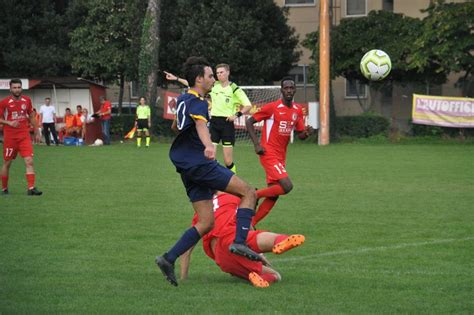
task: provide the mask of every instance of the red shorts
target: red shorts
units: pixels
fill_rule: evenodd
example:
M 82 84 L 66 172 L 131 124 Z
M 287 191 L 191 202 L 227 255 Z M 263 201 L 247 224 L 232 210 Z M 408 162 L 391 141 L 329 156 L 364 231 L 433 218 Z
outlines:
M 248 275 L 252 272 L 261 273 L 263 264 L 257 261 L 252 261 L 244 257 L 233 254 L 229 251 L 229 247 L 233 242 L 235 237 L 235 233 L 231 233 L 223 237 L 218 238 L 214 249 L 215 257 L 215 261 L 222 271 L 244 279 L 248 280 Z M 247 243 L 250 248 L 256 252 L 261 253 L 261 251 L 258 247 L 257 242 L 257 235 L 265 231 L 261 230 L 249 231 L 247 239 Z
M 274 156 L 270 155 L 264 155 L 266 154 L 260 156 L 260 160 L 261 164 L 265 171 L 267 184 L 276 183 L 280 180 L 288 177 L 285 167 L 285 160 L 282 161 Z
M 33 148 L 32 144 L 31 139 L 28 133 L 23 137 L 14 138 L 6 137 L 4 138 L 3 149 L 3 157 L 5 161 L 14 160 L 19 152 L 20 156 L 24 158 L 33 156 Z

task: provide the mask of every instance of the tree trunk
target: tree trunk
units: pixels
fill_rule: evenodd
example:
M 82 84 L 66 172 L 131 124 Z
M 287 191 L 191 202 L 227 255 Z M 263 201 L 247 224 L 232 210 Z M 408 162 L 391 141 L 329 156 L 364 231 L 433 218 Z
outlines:
M 124 76 L 122 75 L 120 75 L 119 82 L 120 91 L 119 89 L 118 109 L 118 115 L 121 116 L 122 114 L 123 103 L 124 87 Z
M 157 89 L 158 79 L 157 75 L 159 67 L 158 57 L 159 51 L 159 23 L 161 11 L 161 0 L 149 0 L 146 15 L 143 24 L 143 29 L 141 43 L 141 47 L 139 67 L 140 88 L 143 96 L 144 94 L 151 107 L 152 113 L 152 117 L 156 119 L 156 111 Z

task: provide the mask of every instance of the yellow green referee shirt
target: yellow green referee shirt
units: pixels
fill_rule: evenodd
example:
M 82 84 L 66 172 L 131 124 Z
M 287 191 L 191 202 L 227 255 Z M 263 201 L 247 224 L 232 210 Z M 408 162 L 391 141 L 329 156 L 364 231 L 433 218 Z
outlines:
M 150 107 L 147 105 L 139 105 L 136 111 L 137 119 L 148 119 L 151 115 L 150 111 Z
M 210 93 L 212 101 L 211 116 L 216 117 L 228 117 L 233 115 L 238 109 L 239 105 L 246 106 L 251 105 L 251 103 L 243 90 L 234 83 L 230 82 L 230 84 L 225 87 L 223 87 L 220 81 L 216 81 Z

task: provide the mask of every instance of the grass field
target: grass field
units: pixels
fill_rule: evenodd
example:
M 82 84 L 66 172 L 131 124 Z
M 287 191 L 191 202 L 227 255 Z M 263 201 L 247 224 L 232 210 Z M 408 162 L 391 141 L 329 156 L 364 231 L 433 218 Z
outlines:
M 204 254 L 200 247 L 193 255 L 189 280 L 174 288 L 166 282 L 154 263 L 155 256 L 167 250 L 190 224 L 192 211 L 179 178 L 168 159 L 169 144 L 155 144 L 149 149 L 137 149 L 131 143 L 106 147 L 36 147 L 37 186 L 45 193 L 40 197 L 26 197 L 23 161 L 18 159 L 13 165 L 10 176 L 10 196 L 0 196 L 0 313 L 192 313 L 197 314 L 232 313 L 431 313 L 474 313 L 474 145 L 451 144 L 399 145 L 336 144 L 324 147 L 308 144 L 290 145 L 287 169 L 296 187 L 290 194 L 281 198 L 272 212 L 258 227 L 276 232 L 305 234 L 307 241 L 303 246 L 280 256 L 268 256 L 284 280 L 266 289 L 257 289 L 220 271 Z M 264 186 L 264 175 L 251 146 L 238 146 L 236 152 L 239 175 L 258 188 Z

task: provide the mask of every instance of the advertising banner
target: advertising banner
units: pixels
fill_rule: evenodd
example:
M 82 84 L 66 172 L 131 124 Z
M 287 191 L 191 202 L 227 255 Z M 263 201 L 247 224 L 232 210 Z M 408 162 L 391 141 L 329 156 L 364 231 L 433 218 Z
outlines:
M 413 123 L 446 127 L 467 128 L 474 128 L 474 99 L 472 98 L 451 97 L 437 96 L 432 96 L 413 94 L 413 100 L 412 117 Z

